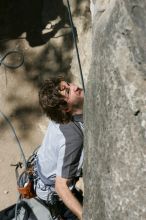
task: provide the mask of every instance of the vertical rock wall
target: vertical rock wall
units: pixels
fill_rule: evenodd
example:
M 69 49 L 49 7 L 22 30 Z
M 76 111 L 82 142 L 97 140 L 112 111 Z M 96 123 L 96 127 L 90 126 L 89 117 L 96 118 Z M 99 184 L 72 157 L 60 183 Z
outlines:
M 97 0 L 92 3 L 93 19 L 93 42 L 92 46 L 93 52 L 91 70 L 88 79 L 86 92 L 85 109 L 85 122 L 86 126 L 85 133 L 85 162 L 84 171 L 85 189 L 84 212 L 84 220 L 146 220 L 146 21 L 146 0 L 115 0 L 99 1 Z

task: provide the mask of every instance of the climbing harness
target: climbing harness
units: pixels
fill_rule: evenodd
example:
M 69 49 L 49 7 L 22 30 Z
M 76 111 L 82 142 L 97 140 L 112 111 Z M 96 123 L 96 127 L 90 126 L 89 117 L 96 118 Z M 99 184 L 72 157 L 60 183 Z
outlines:
M 23 150 L 18 137 L 16 133 L 15 129 L 11 122 L 5 114 L 0 110 L 0 114 L 9 125 L 14 135 L 20 151 L 21 156 L 23 160 L 23 163 L 20 162 L 16 164 L 11 164 L 11 165 L 16 167 L 15 170 L 16 177 L 17 183 L 17 187 L 19 192 L 19 196 L 18 200 L 16 204 L 15 211 L 15 220 L 17 220 L 17 212 L 18 204 L 22 197 L 23 198 L 32 198 L 36 196 L 35 191 L 34 193 L 33 180 L 33 168 L 34 162 L 36 155 L 36 149 L 33 153 L 28 159 L 27 161 L 26 159 Z M 19 176 L 18 168 L 23 168 L 24 166 L 24 171 Z
M 5 67 L 15 69 L 21 66 L 24 62 L 24 56 L 22 52 L 17 50 L 11 50 L 13 51 L 9 51 L 2 56 L 1 54 L 0 57 L 0 65 L 4 65 Z M 12 55 L 18 56 L 15 58 L 17 58 L 17 62 L 14 64 L 9 63 L 8 60 L 6 63 L 6 58 L 10 57 L 8 58 L 10 58 L 11 54 Z
M 83 76 L 81 64 L 80 59 L 78 48 L 77 43 L 76 37 L 77 33 L 76 35 L 76 29 L 73 22 L 71 11 L 70 7 L 69 0 L 67 0 L 68 10 L 69 18 L 72 30 L 72 33 L 75 46 L 76 50 L 77 56 L 79 67 L 81 80 L 84 92 L 85 94 L 85 88 Z
M 17 203 L 16 202 L 15 216 L 15 220 L 17 220 L 17 217 L 19 213 L 18 208 L 19 204 L 24 200 L 22 199 L 28 199 L 35 198 L 36 196 L 35 189 L 35 185 L 38 177 L 37 176 L 34 167 L 35 166 L 35 162 L 37 155 L 37 151 L 40 146 L 38 146 L 34 151 L 31 156 L 30 156 L 26 162 L 26 167 L 22 173 L 20 174 L 22 175 L 17 175 L 17 188 L 19 193 L 19 197 Z M 16 167 L 16 171 L 18 168 L 20 167 Z M 18 172 L 17 170 L 16 172 Z
M 26 199 L 34 198 L 36 195 L 34 188 L 34 182 L 35 176 L 34 167 L 35 159 L 37 154 L 36 151 L 30 156 L 30 157 L 27 161 L 27 167 L 21 174 L 17 179 L 17 188 L 20 194 L 21 198 L 28 198 Z

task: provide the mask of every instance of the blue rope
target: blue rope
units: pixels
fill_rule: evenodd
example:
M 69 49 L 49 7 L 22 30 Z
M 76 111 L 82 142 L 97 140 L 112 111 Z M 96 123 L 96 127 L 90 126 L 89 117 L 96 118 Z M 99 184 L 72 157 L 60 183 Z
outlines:
M 6 53 L 2 56 L 0 56 L 0 65 L 4 65 L 5 67 L 15 69 L 21 66 L 24 62 L 24 56 L 22 52 L 15 50 L 11 50 L 13 51 L 10 51 Z M 13 64 L 9 64 L 5 62 L 6 56 L 7 58 L 10 54 L 11 56 L 11 54 L 16 55 L 16 54 L 19 55 L 19 59 L 20 59 L 17 63 Z

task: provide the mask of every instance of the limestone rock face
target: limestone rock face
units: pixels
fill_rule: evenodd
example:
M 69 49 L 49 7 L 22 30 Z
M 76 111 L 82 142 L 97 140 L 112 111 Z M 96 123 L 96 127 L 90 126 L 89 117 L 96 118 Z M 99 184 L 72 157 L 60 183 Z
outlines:
M 93 17 L 93 52 L 91 68 L 87 84 L 85 106 L 85 122 L 86 126 L 85 133 L 85 160 L 84 171 L 85 189 L 84 212 L 84 220 L 146 220 L 146 21 L 146 0 L 120 0 L 100 1 L 96 0 L 91 4 L 94 9 Z

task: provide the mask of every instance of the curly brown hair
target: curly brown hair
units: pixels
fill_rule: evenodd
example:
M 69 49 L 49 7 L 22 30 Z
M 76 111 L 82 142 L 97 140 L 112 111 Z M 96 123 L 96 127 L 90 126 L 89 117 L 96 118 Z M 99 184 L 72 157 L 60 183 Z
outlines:
M 67 103 L 64 99 L 63 94 L 62 96 L 59 90 L 60 90 L 60 85 L 61 81 L 65 81 L 64 77 L 62 76 L 58 76 L 60 77 L 52 78 L 45 80 L 39 92 L 39 102 L 44 112 L 50 119 L 58 123 L 66 123 L 70 121 L 72 116 L 70 112 L 66 112 L 65 110 L 67 109 Z

